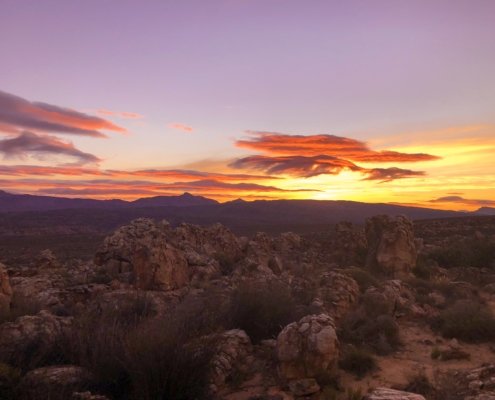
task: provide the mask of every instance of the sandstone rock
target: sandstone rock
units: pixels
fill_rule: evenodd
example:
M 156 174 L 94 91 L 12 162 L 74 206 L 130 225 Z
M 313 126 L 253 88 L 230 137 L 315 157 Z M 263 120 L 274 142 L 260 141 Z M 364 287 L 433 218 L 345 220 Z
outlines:
M 36 258 L 35 262 L 38 269 L 53 269 L 62 268 L 61 264 L 53 253 L 50 249 L 46 249 L 42 251 L 41 251 L 37 258 Z
M 178 242 L 178 246 L 183 250 L 195 250 L 198 254 L 202 254 L 211 257 L 222 257 L 233 262 L 239 259 L 242 253 L 241 245 L 237 237 L 227 228 L 223 225 L 218 223 L 208 227 L 202 227 L 197 225 L 187 224 L 183 223 L 175 229 L 175 235 Z
M 337 261 L 343 266 L 349 266 L 363 263 L 362 256 L 365 252 L 367 243 L 365 234 L 363 229 L 354 225 L 350 222 L 342 221 L 335 225 L 335 239 L 333 245 L 336 252 Z
M 9 312 L 12 299 L 13 292 L 11 287 L 7 270 L 4 264 L 0 263 L 0 315 L 4 315 L 4 314 Z
M 95 257 L 95 264 L 105 266 L 111 275 L 117 279 L 132 282 L 137 289 L 154 290 L 169 290 L 179 288 L 187 284 L 189 280 L 189 274 L 187 262 L 184 253 L 170 244 L 168 238 L 170 234 L 168 225 L 163 223 L 157 224 L 148 219 L 139 219 L 132 221 L 129 225 L 121 227 L 112 235 L 106 238 L 102 247 Z
M 50 353 L 55 347 L 61 336 L 70 329 L 72 322 L 72 318 L 68 317 L 57 317 L 46 311 L 42 311 L 38 314 L 33 316 L 27 316 L 19 317 L 15 322 L 6 322 L 0 326 L 0 360 L 7 363 L 15 365 L 22 362 L 25 365 L 29 365 L 30 360 Z
M 223 387 L 228 379 L 234 371 L 241 369 L 245 366 L 245 359 L 252 350 L 252 347 L 250 339 L 244 331 L 237 329 L 227 331 L 220 335 L 216 353 L 212 360 L 212 369 L 211 382 L 215 389 L 217 390 Z
M 322 302 L 329 315 L 333 317 L 337 322 L 356 304 L 359 298 L 359 286 L 355 280 L 349 276 L 336 271 L 325 272 L 320 278 L 319 285 L 317 292 L 318 297 Z
M 94 380 L 92 374 L 83 368 L 72 365 L 65 365 L 61 366 L 53 366 L 38 368 L 28 372 L 21 380 L 19 390 L 21 399 L 26 400 L 58 400 L 56 399 L 65 400 L 72 397 L 72 393 L 76 390 L 85 390 L 93 384 Z
M 402 312 L 411 312 L 415 305 L 415 297 L 411 288 L 403 282 L 399 280 L 391 280 L 383 282 L 379 287 L 371 287 L 367 289 L 363 296 L 363 304 L 370 314 L 396 314 Z
M 59 366 L 54 366 L 38 368 L 28 372 L 22 379 L 19 388 L 20 397 L 24 400 L 64 400 L 71 397 L 75 390 L 83 390 L 89 387 L 93 384 L 94 379 L 90 372 L 83 368 L 72 365 L 63 365 Z
M 338 349 L 339 345 L 333 319 L 324 313 L 319 315 L 310 315 L 303 318 L 298 322 L 291 323 L 283 329 L 278 336 L 277 341 L 277 355 L 279 362 L 278 370 L 282 378 L 291 379 L 313 378 L 323 371 L 333 368 L 337 364 L 339 350 Z
M 386 215 L 381 215 L 370 218 L 366 222 L 366 234 L 368 245 L 368 251 L 366 265 L 369 269 L 377 268 L 395 277 L 402 277 L 407 276 L 416 264 L 417 252 L 414 241 L 413 225 L 411 220 L 404 216 L 400 216 L 393 218 Z
M 304 379 L 294 380 L 289 383 L 289 389 L 296 397 L 302 396 L 306 396 L 311 395 L 320 391 L 320 387 L 316 381 L 316 380 L 312 378 Z
M 401 391 L 387 388 L 376 388 L 370 393 L 365 396 L 363 400 L 425 400 L 425 398 L 421 395 L 408 392 Z

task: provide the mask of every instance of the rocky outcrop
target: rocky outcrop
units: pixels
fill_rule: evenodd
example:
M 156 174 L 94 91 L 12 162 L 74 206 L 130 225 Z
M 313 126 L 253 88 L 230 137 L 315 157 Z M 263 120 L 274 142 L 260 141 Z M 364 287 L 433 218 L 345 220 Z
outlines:
M 0 315 L 4 315 L 9 312 L 12 299 L 13 292 L 11 287 L 8 273 L 6 268 L 4 264 L 0 263 Z
M 391 280 L 383 282 L 379 287 L 371 287 L 367 289 L 363 296 L 363 300 L 362 302 L 368 314 L 373 315 L 387 314 L 392 315 L 396 315 L 399 313 L 418 312 L 418 307 L 415 302 L 415 296 L 413 290 L 406 284 L 399 280 Z
M 326 311 L 335 321 L 339 321 L 351 308 L 357 304 L 359 297 L 359 287 L 356 281 L 349 276 L 336 271 L 325 272 L 320 278 L 319 287 L 317 290 L 317 296 L 322 302 Z
M 188 265 L 183 252 L 171 245 L 168 239 L 170 229 L 167 223 L 161 223 L 155 224 L 151 219 L 136 219 L 129 224 L 120 228 L 112 235 L 106 238 L 102 247 L 95 256 L 95 263 L 106 268 L 111 276 L 117 279 L 133 283 L 136 288 L 148 290 L 169 290 L 179 288 L 186 285 L 189 281 Z
M 237 237 L 227 228 L 223 225 L 218 223 L 208 227 L 202 227 L 197 225 L 187 224 L 181 224 L 175 230 L 174 234 L 180 248 L 186 251 L 194 250 L 196 253 L 215 258 L 221 257 L 234 262 L 241 257 L 242 251 L 240 243 Z
M 242 370 L 245 366 L 245 359 L 252 350 L 251 340 L 243 330 L 235 329 L 233 330 L 227 331 L 219 336 L 216 353 L 212 360 L 212 371 L 211 376 L 212 390 L 216 391 L 223 387 L 233 372 Z
M 60 338 L 69 330 L 72 323 L 72 318 L 55 316 L 46 311 L 41 311 L 39 314 L 31 316 L 24 316 L 19 318 L 13 322 L 8 322 L 0 325 L 0 361 L 16 365 L 16 364 L 29 365 L 32 359 L 40 358 L 51 353 L 57 344 Z
M 388 388 L 376 388 L 370 393 L 365 396 L 363 400 L 425 400 L 425 398 L 421 395 L 413 393 L 396 390 Z
M 367 268 L 374 269 L 378 269 L 394 277 L 403 277 L 407 276 L 416 264 L 417 252 L 415 245 L 412 221 L 404 216 L 398 216 L 394 218 L 386 215 L 381 215 L 370 218 L 366 222 L 366 234 L 368 245 L 368 250 L 366 262 Z
M 339 345 L 333 319 L 324 313 L 319 315 L 310 315 L 303 318 L 299 321 L 288 325 L 279 334 L 277 340 L 278 371 L 282 378 L 290 380 L 294 379 L 313 378 L 318 374 L 334 367 L 337 363 L 339 352 Z
M 42 251 L 41 251 L 35 261 L 36 267 L 39 269 L 53 269 L 62 268 L 62 265 L 50 249 L 46 249 Z
M 335 239 L 333 243 L 333 248 L 335 249 L 336 259 L 341 266 L 362 265 L 364 255 L 366 251 L 366 247 L 367 243 L 363 228 L 356 226 L 349 222 L 343 221 L 335 225 Z
M 38 368 L 29 372 L 21 379 L 19 390 L 20 398 L 24 400 L 63 400 L 70 399 L 74 391 L 85 390 L 93 385 L 94 379 L 91 373 L 83 368 L 71 365 L 64 365 L 62 366 L 53 366 Z

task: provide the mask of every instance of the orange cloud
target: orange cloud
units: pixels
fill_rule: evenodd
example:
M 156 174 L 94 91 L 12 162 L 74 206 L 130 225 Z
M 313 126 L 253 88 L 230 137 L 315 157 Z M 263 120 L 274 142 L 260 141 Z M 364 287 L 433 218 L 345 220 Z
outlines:
M 189 133 L 193 132 L 194 129 L 190 126 L 184 124 L 178 123 L 170 123 L 168 126 L 169 128 L 177 130 L 184 132 Z
M 253 136 L 248 139 L 239 140 L 235 143 L 238 147 L 251 149 L 270 154 L 281 155 L 314 156 L 318 156 L 322 155 L 336 157 L 359 162 L 411 162 L 436 160 L 440 157 L 423 153 L 410 154 L 387 150 L 383 151 L 377 151 L 370 149 L 366 143 L 353 139 L 339 136 L 323 134 L 317 135 L 291 135 L 274 132 L 260 132 L 248 131 L 249 134 Z

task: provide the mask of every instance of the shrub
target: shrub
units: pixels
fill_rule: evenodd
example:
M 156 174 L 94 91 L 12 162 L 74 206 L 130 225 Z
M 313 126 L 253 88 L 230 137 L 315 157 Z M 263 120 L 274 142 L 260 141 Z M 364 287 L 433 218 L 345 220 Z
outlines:
M 440 332 L 444 337 L 451 338 L 455 338 L 469 342 L 483 342 L 495 339 L 495 319 L 489 308 L 477 302 L 468 300 L 460 300 L 453 305 L 442 312 L 437 319 L 432 320 L 432 328 Z
M 339 333 L 339 337 L 342 341 L 353 344 L 357 346 L 364 346 L 369 348 L 379 354 L 387 354 L 396 349 L 400 344 L 398 325 L 392 317 L 388 315 L 381 315 L 377 317 L 370 316 L 362 308 L 356 311 L 349 313 L 342 322 L 341 328 Z
M 364 377 L 368 373 L 376 369 L 377 366 L 374 357 L 370 353 L 365 350 L 352 346 L 349 350 L 345 352 L 343 356 L 339 362 L 339 366 L 344 370 L 353 374 L 360 379 Z
M 9 400 L 14 400 L 16 388 L 19 383 L 21 376 L 21 372 L 20 370 L 9 365 L 4 363 L 0 363 L 0 399 Z
M 240 288 L 233 294 L 229 313 L 232 328 L 244 329 L 254 343 L 258 343 L 264 339 L 275 338 L 284 326 L 292 322 L 296 319 L 295 310 L 295 303 L 291 295 L 290 289 L 283 283 L 273 282 L 250 284 Z
M 430 398 L 435 393 L 435 389 L 428 378 L 423 371 L 422 371 L 410 377 L 408 384 L 405 386 L 404 390 L 408 392 L 416 393 L 428 397 L 426 398 Z
M 186 321 L 195 322 L 197 316 L 191 313 L 181 314 L 172 311 L 166 318 L 155 319 L 127 317 L 123 319 L 121 315 L 114 316 L 106 314 L 80 316 L 75 323 L 73 331 L 66 339 L 65 350 L 70 362 L 85 367 L 95 375 L 97 382 L 97 390 L 114 398 L 129 400 L 192 399 L 199 399 L 207 397 L 209 367 L 214 348 L 213 337 L 209 339 L 199 339 L 194 336 L 198 331 L 197 326 L 190 329 Z
M 34 315 L 38 314 L 41 309 L 40 303 L 33 298 L 22 295 L 21 296 L 18 292 L 14 292 L 12 299 L 10 310 L 0 314 L 0 324 L 4 322 L 11 322 L 22 316 L 30 315 Z
M 379 281 L 375 276 L 369 272 L 361 268 L 356 267 L 352 267 L 344 270 L 343 272 L 347 274 L 353 278 L 358 284 L 360 288 L 361 292 L 365 292 L 369 287 L 374 286 L 379 286 Z
M 484 240 L 476 239 L 469 239 L 450 243 L 448 247 L 444 247 L 434 252 L 430 255 L 432 259 L 436 261 L 442 267 L 448 268 L 455 267 L 471 267 L 486 268 L 494 266 L 495 256 L 495 243 Z

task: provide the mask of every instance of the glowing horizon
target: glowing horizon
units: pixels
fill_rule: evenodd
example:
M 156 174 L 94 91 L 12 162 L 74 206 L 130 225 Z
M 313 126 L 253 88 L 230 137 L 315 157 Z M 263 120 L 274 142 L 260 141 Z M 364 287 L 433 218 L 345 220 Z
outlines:
M 495 49 L 494 2 L 481 0 L 471 2 L 421 1 L 408 3 L 380 0 L 369 6 L 359 2 L 315 1 L 305 5 L 296 0 L 226 0 L 169 2 L 107 1 L 65 2 L 61 0 L 8 2 L 0 4 L 0 38 L 0 75 L 0 190 L 16 193 L 107 199 L 114 198 L 131 199 L 188 192 L 222 201 L 237 199 L 312 199 L 394 203 L 450 210 L 474 210 L 480 207 L 495 207 Z

